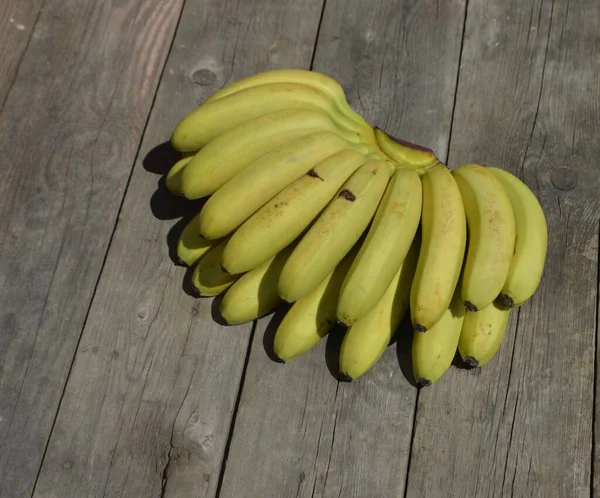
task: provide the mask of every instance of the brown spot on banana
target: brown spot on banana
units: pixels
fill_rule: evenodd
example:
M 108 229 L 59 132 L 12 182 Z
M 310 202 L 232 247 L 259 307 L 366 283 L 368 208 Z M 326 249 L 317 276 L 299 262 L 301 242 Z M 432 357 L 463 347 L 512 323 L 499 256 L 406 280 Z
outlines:
M 356 199 L 355 195 L 349 190 L 345 189 L 340 192 L 339 196 L 344 198 L 349 201 L 352 202 L 356 200 Z

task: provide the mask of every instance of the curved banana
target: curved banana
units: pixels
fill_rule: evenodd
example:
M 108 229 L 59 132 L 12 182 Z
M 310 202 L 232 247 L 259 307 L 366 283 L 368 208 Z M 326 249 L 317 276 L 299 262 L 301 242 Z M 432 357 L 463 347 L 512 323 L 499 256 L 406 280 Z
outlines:
M 286 109 L 308 109 L 321 111 L 326 113 L 340 126 L 353 130 L 347 124 L 347 120 L 341 118 L 335 109 L 335 105 L 329 97 L 313 87 L 296 83 L 273 83 L 245 89 L 223 98 L 202 105 L 187 115 L 176 127 L 171 136 L 171 143 L 177 150 L 184 151 L 198 150 L 214 139 L 231 129 L 253 119 L 271 112 Z
M 450 171 L 444 165 L 438 165 L 422 176 L 423 195 L 422 208 L 422 241 L 417 269 L 411 291 L 411 317 L 414 329 L 423 332 L 430 328 L 438 321 L 449 306 L 458 281 L 464 257 L 466 238 L 466 226 L 464 208 L 460 191 Z
M 501 183 L 509 197 L 515 217 L 515 224 L 516 234 L 514 255 L 512 259 L 507 278 L 502 289 L 500 297 L 503 304 L 508 307 L 519 306 L 529 299 L 535 292 L 538 287 L 542 277 L 546 258 L 548 239 L 547 224 L 545 216 L 539 201 L 527 185 L 511 173 L 495 167 L 489 167 L 488 170 L 493 173 Z
M 177 256 L 181 263 L 190 266 L 196 264 L 210 249 L 216 245 L 214 241 L 209 240 L 201 236 L 198 231 L 199 213 L 188 223 L 182 232 L 178 240 L 177 247 Z
M 505 334 L 510 316 L 510 309 L 496 302 L 493 303 L 478 311 L 466 311 L 458 344 L 458 349 L 464 363 L 469 367 L 473 368 L 484 365 L 492 359 L 500 347 Z
M 273 198 L 240 226 L 232 235 L 224 251 L 222 263 L 229 273 L 240 273 L 254 268 L 271 257 L 298 237 L 319 214 L 332 199 L 349 176 L 361 165 L 366 162 L 366 158 L 355 150 L 343 150 L 325 159 L 304 175 L 292 183 Z
M 355 171 L 346 182 L 337 196 L 327 207 L 302 238 L 285 265 L 280 278 L 278 290 L 283 299 L 292 303 L 315 289 L 343 258 L 359 239 L 373 217 L 389 180 L 391 172 L 387 164 L 379 161 L 368 161 Z
M 414 170 L 397 170 L 389 183 L 361 249 L 348 273 L 343 285 L 338 306 L 337 316 L 339 321 L 349 326 L 367 314 L 380 300 L 400 267 L 410 248 L 418 228 L 421 216 L 422 200 L 422 189 L 420 177 Z
M 317 132 L 280 147 L 265 155 L 244 169 L 214 193 L 207 201 L 200 213 L 199 224 L 200 233 L 208 239 L 222 238 L 232 232 L 261 207 L 288 185 L 311 170 L 316 164 L 339 151 L 348 149 L 353 147 L 333 132 Z
M 462 296 L 468 310 L 474 311 L 484 308 L 496 299 L 500 293 L 507 278 L 515 247 L 515 219 L 509 198 L 500 181 L 485 167 L 473 164 L 458 167 L 452 173 L 460 189 L 464 204 L 469 236 L 469 241 L 462 282 Z
M 335 323 L 336 309 L 340 288 L 347 272 L 358 250 L 358 243 L 325 279 L 321 282 L 317 288 L 294 303 L 284 317 L 276 332 L 274 340 L 274 351 L 277 357 L 283 361 L 287 362 L 307 352 L 319 343 L 322 338 L 326 336 Z
M 210 142 L 194 156 L 181 174 L 182 194 L 189 199 L 195 199 L 207 196 L 213 193 L 246 167 L 267 153 L 312 133 L 320 131 L 327 131 L 338 134 L 351 143 L 358 143 L 359 135 L 339 130 L 326 113 L 314 110 L 293 108 L 272 112 L 249 121 L 226 132 Z
M 223 240 L 208 251 L 200 261 L 192 276 L 192 284 L 197 290 L 201 296 L 215 296 L 221 293 L 231 286 L 241 275 L 231 275 L 223 271 L 220 264 L 221 256 L 227 240 Z
M 450 367 L 455 356 L 466 310 L 458 285 L 449 307 L 435 325 L 425 332 L 413 331 L 412 354 L 412 365 L 413 373 L 417 386 L 422 387 L 429 386 L 443 376 Z
M 411 286 L 415 271 L 419 252 L 419 240 L 416 238 L 399 270 L 394 275 L 391 282 L 378 303 L 364 316 L 354 323 L 346 332 L 340 350 L 339 363 L 340 377 L 347 380 L 357 379 L 375 365 L 388 346 L 409 306 Z
M 183 171 L 190 162 L 194 154 L 184 157 L 175 163 L 170 169 L 166 176 L 165 180 L 165 184 L 168 190 L 173 194 L 178 196 L 182 195 L 182 185 L 181 180 Z
M 427 148 L 392 137 L 379 128 L 375 128 L 374 132 L 377 143 L 384 153 L 398 164 L 400 168 L 416 169 L 421 175 L 428 169 L 440 162 L 432 150 Z
M 270 312 L 282 301 L 277 292 L 277 283 L 284 264 L 293 249 L 293 243 L 267 261 L 241 276 L 227 291 L 224 296 L 220 308 L 221 314 L 228 324 L 240 324 L 250 322 Z

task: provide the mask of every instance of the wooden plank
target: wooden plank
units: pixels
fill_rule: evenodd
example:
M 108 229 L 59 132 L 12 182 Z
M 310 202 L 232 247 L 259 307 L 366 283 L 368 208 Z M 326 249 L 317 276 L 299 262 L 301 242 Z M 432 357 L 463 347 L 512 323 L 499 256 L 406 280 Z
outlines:
M 34 28 L 43 0 L 3 0 L 0 4 L 0 47 L 3 47 L 0 51 L 0 114 L 9 91 L 14 81 L 20 63 Z
M 164 144 L 177 122 L 200 101 L 227 82 L 274 66 L 309 65 L 321 10 L 321 2 L 296 0 L 266 3 L 262 0 L 243 2 L 187 0 L 117 226 L 46 455 L 34 497 L 125 496 L 214 497 L 219 484 L 220 468 L 251 335 L 252 325 L 224 328 L 211 318 L 212 300 L 198 300 L 182 291 L 185 270 L 172 264 L 166 240 L 173 240 L 182 223 L 166 222 L 198 209 L 198 204 L 175 200 L 151 172 L 164 172 L 175 159 Z
M 263 343 L 272 340 L 272 329 L 265 335 L 266 321 L 261 320 L 254 338 L 243 391 L 225 471 L 221 497 L 257 496 L 266 497 L 313 496 L 376 497 L 403 496 L 416 392 L 399 370 L 395 347 L 389 347 L 380 363 L 362 378 L 350 384 L 338 383 L 326 363 L 326 353 L 329 348 L 330 368 L 337 355 L 335 340 L 323 344 L 305 356 L 285 365 L 275 363 L 267 357 Z M 385 0 L 371 2 L 328 0 L 320 33 L 314 67 L 339 79 L 347 91 L 350 102 L 371 121 L 397 136 L 434 146 L 440 157 L 445 158 L 453 105 L 464 10 L 463 2 L 412 2 Z
M 498 356 L 480 371 L 452 370 L 440 383 L 420 392 L 408 485 L 408 496 L 510 496 L 577 497 L 590 495 L 598 257 L 599 178 L 597 165 L 600 124 L 593 116 L 600 116 L 600 66 L 589 62 L 598 58 L 600 43 L 597 32 L 600 21 L 600 7 L 595 0 L 540 2 L 470 0 L 450 153 L 451 165 L 474 161 L 502 166 L 519 175 L 540 198 L 548 220 L 550 237 L 547 265 L 542 285 L 532 300 L 514 314 L 509 335 Z
M 0 186 L 0 420 L 0 496 L 14 498 L 31 494 L 85 319 L 116 220 L 121 201 L 179 13 L 180 1 L 121 1 L 119 5 L 91 0 L 49 0 L 45 4 L 0 119 L 0 152 L 3 182 Z

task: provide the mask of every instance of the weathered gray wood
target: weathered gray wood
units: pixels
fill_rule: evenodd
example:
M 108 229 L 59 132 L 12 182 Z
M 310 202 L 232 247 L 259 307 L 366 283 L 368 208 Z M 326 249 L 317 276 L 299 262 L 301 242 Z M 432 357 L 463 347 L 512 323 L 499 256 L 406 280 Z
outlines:
M 106 251 L 116 222 L 117 214 L 178 16 L 180 1 L 132 0 L 114 3 L 91 0 L 48 0 L 45 4 L 0 117 L 0 167 L 3 173 L 0 188 L 0 392 L 0 496 L 14 498 L 31 494 Z M 36 5 L 24 1 L 20 9 Z
M 186 270 L 172 265 L 166 241 L 174 219 L 187 209 L 185 202 L 168 195 L 162 186 L 157 189 L 158 177 L 146 170 L 165 170 L 173 159 L 166 147 L 155 147 L 168 139 L 175 124 L 201 100 L 227 82 L 267 68 L 281 66 L 309 66 L 321 10 L 321 1 L 247 2 L 187 0 L 117 226 L 46 455 L 34 497 L 122 496 L 127 497 L 197 497 L 214 496 L 219 482 L 220 469 L 253 325 L 224 328 L 211 318 L 211 300 L 197 300 L 185 294 L 181 285 Z
M 546 273 L 540 290 L 514 317 L 510 333 L 498 356 L 480 371 L 452 370 L 440 383 L 420 392 L 408 485 L 408 497 L 489 496 L 580 497 L 590 495 L 591 475 L 594 357 L 598 255 L 598 227 L 600 180 L 598 176 L 600 100 L 600 65 L 593 62 L 600 52 L 600 7 L 595 0 L 540 2 L 470 0 L 468 5 L 467 24 L 450 153 L 450 163 L 480 162 L 502 166 L 522 177 L 540 198 L 548 220 L 550 237 Z
M 42 0 L 3 0 L 0 5 L 0 113 L 13 82 L 31 35 L 42 4 Z
M 358 498 L 403 496 L 416 393 L 399 370 L 395 347 L 389 347 L 378 365 L 352 384 L 338 383 L 328 369 L 325 359 L 326 344 L 322 344 L 305 356 L 285 365 L 275 363 L 266 356 L 263 344 L 265 321 L 261 320 L 253 342 L 246 378 L 225 470 L 221 498 L 231 498 L 243 496 L 270 497 L 313 496 Z M 349 101 L 374 124 L 406 139 L 432 145 L 440 156 L 445 159 L 454 97 L 464 10 L 463 2 L 413 2 L 382 0 L 371 2 L 328 0 L 319 38 L 314 68 L 338 78 L 347 90 Z

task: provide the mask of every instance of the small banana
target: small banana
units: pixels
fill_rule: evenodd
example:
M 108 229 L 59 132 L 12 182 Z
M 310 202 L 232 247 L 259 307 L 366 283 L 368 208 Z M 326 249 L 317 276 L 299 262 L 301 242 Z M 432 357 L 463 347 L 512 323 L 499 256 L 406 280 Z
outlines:
M 199 214 L 190 220 L 182 232 L 178 240 L 177 247 L 177 255 L 180 262 L 188 266 L 196 264 L 216 243 L 201 236 L 198 231 Z
M 375 128 L 374 132 L 377 143 L 383 152 L 397 163 L 400 168 L 416 169 L 421 175 L 428 169 L 440 162 L 433 151 L 424 147 L 391 137 L 379 128 Z
M 281 301 L 277 291 L 277 283 L 284 264 L 294 246 L 291 244 L 273 257 L 242 276 L 228 289 L 223 298 L 220 308 L 221 314 L 228 324 L 239 324 L 249 322 L 265 315 L 273 310 Z
M 410 248 L 418 228 L 421 216 L 422 200 L 422 190 L 420 176 L 413 170 L 397 170 L 389 183 L 367 235 L 366 239 L 343 284 L 339 302 L 337 316 L 339 321 L 349 326 L 367 314 L 380 300 L 400 267 Z
M 378 303 L 364 316 L 357 321 L 347 330 L 341 346 L 339 361 L 340 376 L 345 379 L 352 380 L 358 378 L 374 366 L 388 346 L 405 314 L 409 307 L 411 285 L 414 276 L 419 252 L 419 240 L 416 238 L 400 268 L 393 277 L 391 282 Z
M 500 298 L 503 304 L 508 307 L 519 306 L 529 299 L 535 292 L 538 287 L 542 277 L 546 258 L 548 239 L 547 224 L 543 210 L 538 200 L 525 183 L 510 173 L 499 168 L 489 167 L 489 169 L 501 183 L 509 197 L 515 217 L 515 226 L 516 232 L 514 256 L 513 256 L 507 278 L 502 289 Z
M 458 167 L 452 173 L 460 189 L 464 204 L 469 236 L 469 241 L 462 282 L 462 296 L 467 308 L 472 311 L 482 309 L 494 301 L 500 293 L 507 278 L 515 247 L 515 218 L 508 195 L 495 175 L 483 166 L 473 164 Z
M 224 251 L 222 263 L 229 273 L 240 273 L 254 268 L 271 257 L 298 237 L 328 204 L 351 174 L 361 165 L 366 162 L 366 158 L 355 150 L 343 150 L 325 159 L 308 172 L 284 189 L 241 225 L 232 235 Z
M 274 352 L 279 359 L 286 362 L 306 353 L 319 343 L 328 333 L 335 323 L 336 309 L 340 288 L 347 272 L 358 250 L 358 243 L 325 279 L 321 282 L 317 288 L 294 303 L 292 307 L 288 310 L 276 332 L 274 340 Z
M 411 292 L 411 317 L 415 330 L 423 332 L 432 327 L 441 317 L 450 304 L 460 273 L 464 257 L 466 238 L 466 226 L 464 208 L 459 189 L 452 175 L 445 166 L 439 164 L 422 176 L 423 191 L 422 212 L 422 240 L 418 264 Z
M 231 286 L 241 275 L 231 275 L 223 271 L 221 267 L 220 262 L 223 250 L 228 240 L 223 240 L 208 251 L 200 261 L 192 276 L 192 285 L 197 289 L 201 296 L 215 296 L 221 293 Z
M 418 386 L 423 387 L 428 386 L 440 379 L 450 367 L 455 356 L 465 314 L 465 306 L 462 300 L 460 289 L 458 285 L 449 307 L 435 324 L 425 332 L 413 331 L 412 354 L 412 361 L 413 375 Z
M 391 172 L 387 164 L 379 161 L 368 161 L 355 171 L 346 182 L 339 193 L 318 218 L 300 241 L 284 266 L 279 283 L 278 290 L 283 299 L 292 303 L 315 289 L 343 258 L 359 239 L 373 217 L 389 180 Z
M 493 303 L 478 311 L 466 311 L 458 344 L 458 349 L 463 360 L 466 365 L 472 368 L 482 366 L 491 360 L 500 347 L 506 331 L 510 315 L 510 309 L 497 302 Z
M 173 194 L 178 196 L 182 195 L 182 185 L 181 180 L 183 171 L 192 159 L 193 155 L 188 156 L 184 157 L 175 163 L 170 169 L 165 179 L 165 184 L 168 190 Z

